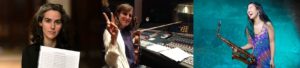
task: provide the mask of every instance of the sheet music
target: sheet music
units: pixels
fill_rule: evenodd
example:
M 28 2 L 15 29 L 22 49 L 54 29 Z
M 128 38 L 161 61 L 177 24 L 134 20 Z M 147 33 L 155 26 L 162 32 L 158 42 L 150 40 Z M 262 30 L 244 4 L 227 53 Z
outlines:
M 45 46 L 41 46 L 40 49 L 39 59 L 38 64 L 38 68 L 78 68 L 79 66 L 79 64 L 80 52 L 68 50 L 55 48 Z
M 165 51 L 159 52 L 169 58 L 174 60 L 178 62 L 179 61 L 181 61 L 188 57 L 193 56 L 191 54 L 187 53 L 179 48 L 172 48 L 174 49 L 170 49 Z
M 169 48 L 165 46 L 154 44 L 155 45 L 147 46 L 147 49 L 157 52 L 159 52 L 170 49 L 171 48 Z

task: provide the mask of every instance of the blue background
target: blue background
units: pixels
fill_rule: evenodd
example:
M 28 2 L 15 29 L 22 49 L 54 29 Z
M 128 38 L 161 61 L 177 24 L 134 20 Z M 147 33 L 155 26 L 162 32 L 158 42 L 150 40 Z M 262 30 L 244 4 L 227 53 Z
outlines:
M 231 59 L 232 51 L 230 47 L 223 43 L 220 39 L 216 37 L 216 30 L 218 21 L 222 21 L 221 34 L 226 38 L 230 40 L 241 47 L 247 43 L 247 39 L 244 31 L 247 23 L 247 10 L 248 4 L 251 0 L 194 0 L 194 36 L 195 34 L 194 40 L 195 44 L 194 45 L 194 57 L 195 55 L 194 62 L 195 68 L 225 68 L 223 67 L 232 68 L 245 68 L 248 66 L 240 61 Z M 276 68 L 295 68 L 300 67 L 300 44 L 299 35 L 297 31 L 296 23 L 294 19 L 296 17 L 290 5 L 291 2 L 288 0 L 253 0 L 260 3 L 261 3 L 264 9 L 264 10 L 271 20 L 275 31 L 275 62 Z M 247 51 L 251 53 L 253 51 L 249 50 Z

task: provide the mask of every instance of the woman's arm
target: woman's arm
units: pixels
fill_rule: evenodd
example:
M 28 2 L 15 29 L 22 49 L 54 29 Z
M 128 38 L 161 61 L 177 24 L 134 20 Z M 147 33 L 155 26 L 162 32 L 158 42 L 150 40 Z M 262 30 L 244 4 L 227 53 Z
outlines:
M 241 47 L 242 49 L 246 50 L 252 48 L 253 48 L 252 41 L 248 31 L 248 29 L 246 29 L 247 39 L 248 37 L 248 42 L 245 46 Z
M 29 53 L 28 48 L 26 48 L 23 50 L 22 57 L 22 61 L 21 65 L 22 63 L 22 68 L 30 68 L 32 64 L 28 63 L 30 62 L 34 62 L 29 60 L 29 59 L 33 57 L 30 57 Z M 37 66 L 36 65 L 36 67 L 37 67 Z
M 107 30 L 105 30 L 103 36 L 104 44 L 106 53 L 105 54 L 105 62 L 110 66 L 116 66 L 117 64 L 117 59 L 119 55 L 118 51 L 117 50 L 118 47 L 117 46 L 115 43 L 113 45 L 111 38 L 111 36 Z
M 249 43 L 248 43 L 242 47 L 241 48 L 245 50 L 247 50 L 253 47 L 253 45 Z
M 117 37 L 119 33 L 118 27 L 115 25 L 115 21 L 113 13 L 111 13 L 111 19 L 110 21 L 106 13 L 103 13 L 104 16 L 107 22 L 106 21 L 107 25 L 106 30 L 104 32 L 103 37 L 105 48 L 106 53 L 105 54 L 105 60 L 107 64 L 111 67 L 113 67 L 117 66 L 117 58 L 118 58 L 120 53 L 118 51 L 118 46 L 116 42 L 117 38 Z
M 274 30 L 272 24 L 269 22 L 267 22 L 268 30 L 269 35 L 270 45 L 271 56 L 270 65 L 274 66 L 275 64 L 274 63 L 274 59 L 275 47 L 275 43 Z
M 135 31 L 133 34 L 133 42 L 134 46 L 133 44 L 134 48 L 135 62 L 135 64 L 138 64 L 139 63 L 140 51 L 141 42 L 140 41 L 141 31 Z

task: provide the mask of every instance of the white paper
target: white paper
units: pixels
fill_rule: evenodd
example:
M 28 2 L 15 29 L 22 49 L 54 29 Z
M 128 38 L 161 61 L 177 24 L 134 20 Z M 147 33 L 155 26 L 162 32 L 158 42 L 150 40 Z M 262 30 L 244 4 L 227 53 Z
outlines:
M 155 52 L 159 52 L 164 51 L 170 49 L 170 48 L 165 46 L 154 44 L 151 45 L 146 47 L 147 49 Z
M 172 48 L 174 49 L 170 49 L 165 51 L 159 52 L 169 58 L 174 60 L 178 62 L 179 61 L 181 61 L 188 57 L 193 56 L 191 54 L 187 53 L 179 48 Z
M 38 68 L 78 68 L 79 66 L 79 64 L 80 52 L 68 50 L 55 48 L 45 46 L 41 46 L 39 55 Z
M 153 45 L 154 43 L 147 41 L 145 41 L 141 40 L 141 45 L 142 47 L 146 47 L 150 45 Z

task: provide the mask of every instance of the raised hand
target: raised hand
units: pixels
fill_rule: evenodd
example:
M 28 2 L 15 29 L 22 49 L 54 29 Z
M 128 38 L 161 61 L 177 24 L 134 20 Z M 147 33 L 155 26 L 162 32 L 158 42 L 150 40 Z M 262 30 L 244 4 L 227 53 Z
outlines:
M 111 35 L 111 44 L 115 44 L 117 38 L 118 32 L 118 27 L 115 23 L 115 18 L 112 12 L 111 13 L 111 21 L 108 17 L 107 14 L 103 12 L 103 14 L 106 20 L 107 26 L 106 28 Z

